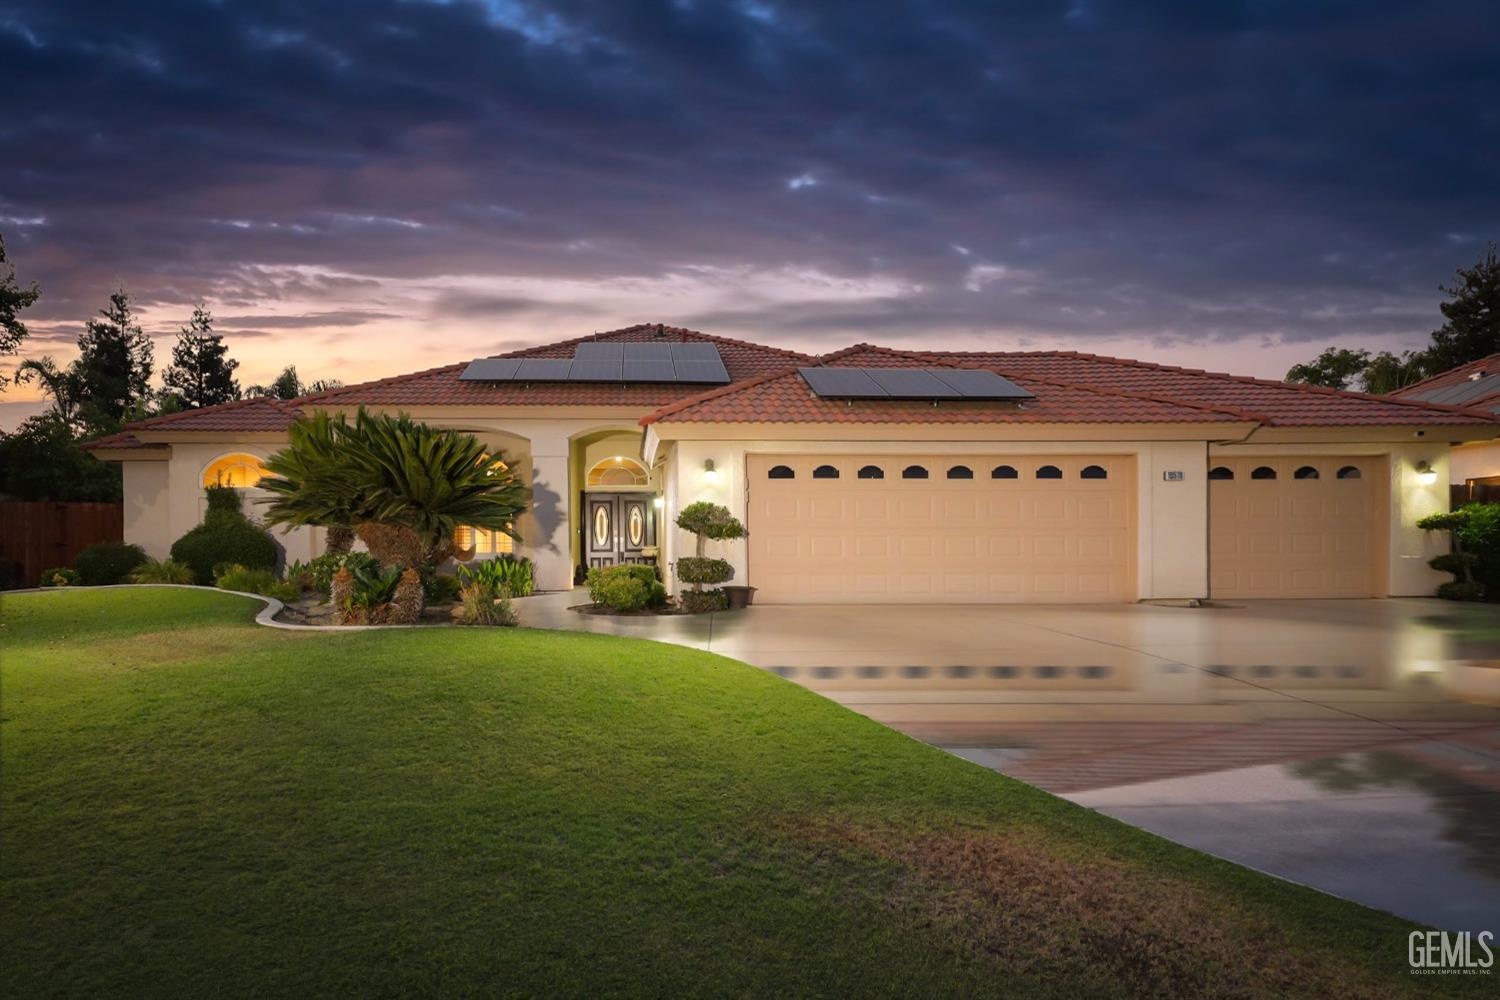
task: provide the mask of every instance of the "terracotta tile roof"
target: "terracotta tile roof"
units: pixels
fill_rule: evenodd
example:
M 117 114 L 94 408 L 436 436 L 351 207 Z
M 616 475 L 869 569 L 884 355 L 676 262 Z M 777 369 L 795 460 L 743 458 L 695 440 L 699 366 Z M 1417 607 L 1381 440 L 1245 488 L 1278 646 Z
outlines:
M 1343 426 L 1484 424 L 1494 418 L 1470 408 L 1444 406 L 1403 399 L 1185 368 L 1084 353 L 1059 351 L 1019 352 L 931 352 L 930 356 L 952 363 L 989 368 L 1009 377 L 1018 376 L 1048 377 L 1093 387 L 1142 392 L 1182 401 L 1240 408 L 1260 415 L 1271 426 Z
M 122 432 L 84 443 L 84 449 L 145 447 L 135 434 L 140 431 L 242 432 L 281 431 L 289 427 L 300 413 L 295 402 L 258 397 L 209 407 L 168 414 L 128 424 Z
M 644 408 L 656 407 L 696 391 L 667 384 L 618 385 L 594 383 L 500 383 L 462 382 L 458 378 L 468 361 L 454 365 L 342 388 L 302 398 L 299 403 L 326 406 L 363 404 L 389 406 L 436 405 L 522 406 L 527 405 L 632 406 Z M 644 324 L 504 354 L 498 357 L 570 358 L 578 344 L 589 341 L 620 342 L 704 342 L 716 345 L 732 382 L 741 382 L 793 364 L 809 364 L 814 360 L 807 355 L 659 324 Z
M 128 431 L 115 434 L 95 439 L 82 443 L 80 447 L 86 450 L 101 449 L 133 449 L 149 447 Z
M 1122 389 L 1086 386 L 1051 378 L 1017 375 L 1009 377 L 1038 397 L 1018 407 L 987 402 L 945 402 L 938 406 L 922 401 L 841 400 L 818 397 L 793 367 L 737 386 L 723 387 L 671 404 L 642 419 L 642 426 L 657 422 L 924 423 L 955 424 L 1227 422 L 1263 421 L 1258 414 L 1231 407 L 1172 399 Z M 863 344 L 820 358 L 841 367 L 957 367 L 959 363 Z
M 1456 367 L 1390 393 L 1393 397 L 1424 401 L 1430 399 L 1432 395 L 1468 382 L 1475 376 L 1500 376 L 1500 352 Z M 1500 412 L 1500 384 L 1495 384 L 1500 381 L 1492 378 L 1490 383 L 1495 385 L 1495 391 L 1468 398 L 1462 403 L 1469 408 Z

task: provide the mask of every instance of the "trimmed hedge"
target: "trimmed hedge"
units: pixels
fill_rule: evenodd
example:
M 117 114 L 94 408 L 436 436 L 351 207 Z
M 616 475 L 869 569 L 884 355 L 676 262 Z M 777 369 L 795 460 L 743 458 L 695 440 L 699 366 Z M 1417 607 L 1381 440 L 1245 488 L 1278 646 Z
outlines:
M 655 567 L 648 565 L 619 565 L 608 567 L 597 567 L 590 570 L 587 579 L 591 601 L 617 611 L 635 611 L 650 607 L 660 607 L 666 603 L 666 589 L 658 579 Z
M 80 583 L 85 586 L 101 586 L 125 583 L 129 574 L 148 559 L 145 553 L 139 546 L 121 542 L 107 542 L 92 545 L 81 551 L 75 560 L 75 567 Z
M 279 557 L 279 548 L 269 534 L 242 514 L 238 492 L 232 488 L 215 486 L 207 489 L 208 507 L 202 523 L 190 530 L 173 544 L 170 551 L 171 560 L 190 566 L 198 584 L 210 585 L 214 583 L 215 567 L 228 564 L 253 569 L 275 570 Z

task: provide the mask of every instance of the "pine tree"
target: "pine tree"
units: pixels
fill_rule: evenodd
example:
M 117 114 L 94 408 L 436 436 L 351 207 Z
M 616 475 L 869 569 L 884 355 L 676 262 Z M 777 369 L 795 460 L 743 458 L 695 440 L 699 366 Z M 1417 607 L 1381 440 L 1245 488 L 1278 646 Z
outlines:
M 227 349 L 222 336 L 212 331 L 213 317 L 205 306 L 199 303 L 195 308 L 189 323 L 181 329 L 172 354 L 172 364 L 163 374 L 163 382 L 178 398 L 184 408 L 195 408 L 215 405 L 240 399 L 240 388 L 233 374 L 239 363 L 227 356 Z
M 1439 307 L 1447 322 L 1432 334 L 1432 344 L 1422 355 L 1427 374 L 1435 374 L 1485 357 L 1500 351 L 1500 262 L 1495 243 L 1490 243 L 1484 256 L 1471 268 L 1458 270 L 1459 284 L 1439 287 L 1452 298 Z
M 100 311 L 100 317 L 87 322 L 85 332 L 77 339 L 81 355 L 70 368 L 77 405 L 77 416 L 89 434 L 108 433 L 118 428 L 123 417 L 135 404 L 151 396 L 149 383 L 153 368 L 153 345 L 136 320 L 125 289 L 111 293 L 109 307 Z

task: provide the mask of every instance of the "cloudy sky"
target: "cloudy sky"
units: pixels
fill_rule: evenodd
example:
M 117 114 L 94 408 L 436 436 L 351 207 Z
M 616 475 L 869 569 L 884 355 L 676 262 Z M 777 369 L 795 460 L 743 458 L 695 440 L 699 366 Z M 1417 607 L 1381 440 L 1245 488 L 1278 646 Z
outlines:
M 82 322 L 118 283 L 132 291 L 165 361 L 173 332 L 200 298 L 211 306 L 248 383 L 294 362 L 306 376 L 361 380 L 648 320 L 820 351 L 861 339 L 888 344 L 1082 349 L 1273 376 L 1329 343 L 1397 349 L 1420 344 L 1437 322 L 1438 286 L 1500 234 L 1500 9 L 1490 0 L 1470 2 L 917 2 L 809 3 L 612 0 L 590 2 L 335 0 L 242 3 L 201 0 L 0 0 L 0 228 L 22 277 L 42 283 L 29 353 L 67 357 Z M 26 394 L 6 394 L 9 424 Z

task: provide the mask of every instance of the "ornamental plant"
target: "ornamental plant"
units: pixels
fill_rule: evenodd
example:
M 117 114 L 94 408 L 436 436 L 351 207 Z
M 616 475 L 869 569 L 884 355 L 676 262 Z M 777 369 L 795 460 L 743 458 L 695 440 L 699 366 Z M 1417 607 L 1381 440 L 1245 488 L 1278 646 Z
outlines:
M 742 538 L 746 532 L 743 525 L 726 507 L 706 501 L 698 501 L 683 508 L 676 519 L 677 526 L 696 535 L 695 556 L 678 558 L 675 565 L 678 579 L 692 585 L 691 598 L 684 592 L 683 607 L 689 611 L 710 610 L 709 605 L 718 606 L 718 599 L 706 603 L 701 596 L 704 584 L 714 585 L 723 583 L 733 578 L 733 567 L 727 560 L 705 557 L 705 545 L 708 540 L 732 540 Z
M 1452 551 L 1435 556 L 1428 563 L 1432 568 L 1452 574 L 1455 579 L 1438 587 L 1437 596 L 1450 600 L 1473 601 L 1483 600 L 1500 581 L 1500 503 L 1470 503 L 1452 511 L 1433 514 L 1417 521 L 1417 527 L 1430 531 L 1438 530 L 1451 532 Z

